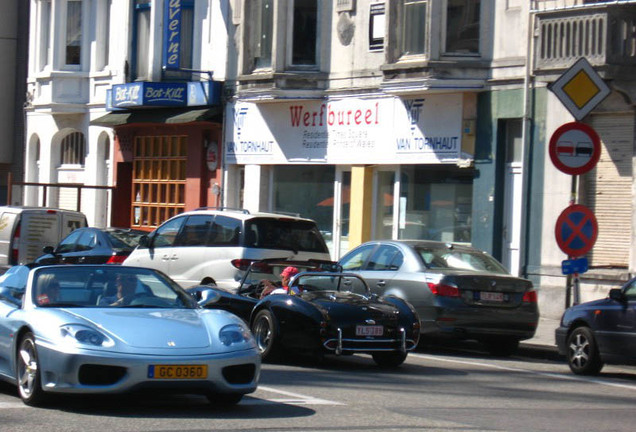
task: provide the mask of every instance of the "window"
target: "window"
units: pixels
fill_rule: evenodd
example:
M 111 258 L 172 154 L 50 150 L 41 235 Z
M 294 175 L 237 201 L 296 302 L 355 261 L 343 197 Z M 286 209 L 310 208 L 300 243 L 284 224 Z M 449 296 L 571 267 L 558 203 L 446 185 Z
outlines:
M 385 3 L 379 3 L 377 4 L 371 4 L 370 8 L 369 29 L 369 49 L 373 51 L 379 51 L 383 49 L 385 29 Z
M 426 27 L 428 1 L 422 0 L 415 1 L 409 0 L 405 0 L 404 5 L 402 19 L 402 38 L 401 53 L 406 56 L 413 55 L 421 55 L 427 53 L 427 25 Z
M 39 63 L 38 67 L 40 71 L 44 70 L 49 63 L 50 38 L 51 20 L 51 0 L 41 0 L 39 4 L 40 5 L 39 26 Z
M 375 252 L 367 264 L 366 270 L 383 271 L 397 271 L 403 262 L 403 255 L 398 249 L 392 246 L 382 245 Z
M 292 40 L 292 56 L 291 61 L 292 65 L 303 66 L 311 66 L 316 65 L 317 41 L 317 26 L 318 10 L 317 6 L 318 0 L 294 0 L 293 5 Z
M 169 221 L 157 229 L 156 233 L 152 239 L 152 243 L 153 247 L 171 247 L 175 241 L 181 227 L 186 218 L 184 217 L 180 217 Z
M 66 27 L 66 48 L 65 65 L 80 65 L 81 59 L 82 27 L 82 0 L 67 0 Z
M 363 266 L 376 246 L 372 244 L 370 245 L 363 246 L 351 252 L 344 257 L 340 260 L 343 270 L 348 271 L 360 270 Z
M 252 56 L 251 70 L 271 67 L 272 59 L 273 16 L 273 0 L 255 0 L 248 2 L 251 8 L 250 13 L 251 18 L 250 22 L 253 23 L 252 32 L 250 39 Z
M 185 194 L 187 147 L 187 136 L 137 136 L 134 141 L 133 158 L 133 220 L 130 226 L 156 227 L 163 221 L 184 211 L 185 207 Z
M 133 71 L 132 78 L 141 80 L 149 78 L 148 62 L 149 62 L 150 29 L 151 13 L 151 0 L 135 0 L 134 21 L 133 37 L 134 45 L 133 50 L 135 54 L 133 61 Z
M 61 163 L 64 165 L 70 164 L 71 165 L 83 165 L 85 160 L 85 142 L 84 135 L 80 132 L 73 132 L 65 137 L 62 141 L 61 146 Z
M 210 246 L 239 246 L 239 238 L 242 224 L 240 220 L 229 217 L 216 215 L 212 226 L 209 243 Z
M 446 41 L 446 52 L 456 54 L 479 54 L 480 30 L 480 6 L 481 0 L 447 0 Z
M 194 0 L 182 0 L 179 2 L 168 2 L 168 6 L 172 9 L 166 10 L 164 18 L 165 23 L 164 42 L 164 55 L 163 64 L 166 68 L 164 75 L 167 79 L 177 79 L 190 80 L 192 72 L 188 70 L 193 68 L 193 43 L 194 21 Z
M 196 216 L 189 216 L 175 243 L 176 246 L 205 246 L 208 233 L 213 221 L 214 217 L 209 215 L 200 215 Z

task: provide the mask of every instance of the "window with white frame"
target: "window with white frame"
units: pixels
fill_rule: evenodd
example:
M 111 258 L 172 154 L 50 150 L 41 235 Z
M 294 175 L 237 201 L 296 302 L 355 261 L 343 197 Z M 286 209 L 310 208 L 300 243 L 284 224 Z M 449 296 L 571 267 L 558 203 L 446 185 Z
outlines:
M 401 54 L 404 56 L 422 55 L 427 53 L 427 30 L 428 0 L 404 0 L 402 13 Z
M 296 66 L 315 66 L 317 63 L 317 57 L 318 6 L 319 0 L 292 0 L 293 6 L 291 28 L 292 40 L 291 65 Z
M 149 79 L 149 71 L 148 67 L 149 61 L 149 50 L 151 31 L 150 25 L 151 19 L 151 0 L 135 0 L 134 9 L 133 48 L 135 55 L 132 61 L 132 79 Z
M 38 29 L 39 34 L 38 41 L 39 45 L 38 50 L 38 64 L 37 66 L 39 72 L 43 70 L 49 65 L 50 53 L 50 41 L 51 21 L 52 17 L 51 12 L 51 0 L 42 0 L 39 2 Z
M 262 69 L 271 68 L 272 64 L 272 49 L 273 27 L 273 12 L 274 4 L 273 0 L 253 0 L 249 2 L 249 14 L 251 26 L 251 33 L 249 38 L 251 58 L 248 67 L 250 72 L 257 69 Z
M 66 7 L 66 27 L 65 50 L 65 65 L 81 65 L 82 26 L 82 0 L 67 0 Z
M 447 0 L 446 19 L 446 41 L 445 52 L 448 54 L 479 54 L 480 32 L 480 18 L 481 0 Z
M 378 51 L 382 50 L 384 45 L 385 25 L 385 5 L 383 1 L 382 3 L 375 3 L 370 5 L 369 26 L 369 49 L 373 51 Z
M 80 132 L 73 132 L 63 138 L 61 145 L 61 156 L 60 160 L 62 165 L 84 165 L 85 157 L 85 141 L 84 134 Z

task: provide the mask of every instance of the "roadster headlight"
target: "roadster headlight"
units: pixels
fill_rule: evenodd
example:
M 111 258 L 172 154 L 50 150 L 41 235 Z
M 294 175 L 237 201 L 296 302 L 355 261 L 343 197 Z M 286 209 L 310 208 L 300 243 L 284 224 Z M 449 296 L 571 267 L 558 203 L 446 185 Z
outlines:
M 253 340 L 251 333 L 247 327 L 239 324 L 232 324 L 224 326 L 219 333 L 219 338 L 222 344 L 226 346 L 230 346 L 233 344 L 237 344 L 249 342 Z
M 78 343 L 84 345 L 107 347 L 110 347 L 114 345 L 114 341 L 104 334 L 90 327 L 77 324 L 69 324 L 61 327 L 61 333 L 64 338 L 69 338 Z

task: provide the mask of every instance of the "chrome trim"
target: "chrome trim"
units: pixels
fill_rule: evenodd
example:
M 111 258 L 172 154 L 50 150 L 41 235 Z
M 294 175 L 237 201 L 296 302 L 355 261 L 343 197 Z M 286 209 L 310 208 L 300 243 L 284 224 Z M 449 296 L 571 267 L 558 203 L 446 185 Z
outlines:
M 342 331 L 339 327 L 337 331 L 338 333 L 338 343 L 335 352 L 336 355 L 341 355 L 342 353 L 342 341 L 343 343 L 342 335 Z
M 400 328 L 401 343 L 400 350 L 401 352 L 405 353 L 406 351 L 406 332 L 404 328 Z
M 387 351 L 395 351 L 397 348 L 381 348 L 363 347 L 359 348 L 349 347 L 343 347 L 343 344 L 351 343 L 362 344 L 392 344 L 396 345 L 400 344 L 399 350 L 405 352 L 411 351 L 415 349 L 417 345 L 413 339 L 406 339 L 405 334 L 402 340 L 394 339 L 377 339 L 371 340 L 349 339 L 344 339 L 340 338 L 336 339 L 329 339 L 323 342 L 324 348 L 330 351 L 334 351 L 335 355 L 340 355 L 343 351 L 356 352 Z M 338 344 L 336 348 L 332 348 L 327 345 L 336 340 Z

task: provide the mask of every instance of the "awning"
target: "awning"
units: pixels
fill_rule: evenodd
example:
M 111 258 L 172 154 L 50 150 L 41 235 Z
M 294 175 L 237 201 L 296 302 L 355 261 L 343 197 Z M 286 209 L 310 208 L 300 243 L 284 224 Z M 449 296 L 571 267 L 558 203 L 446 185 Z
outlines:
M 111 127 L 137 123 L 154 123 L 177 124 L 206 121 L 222 122 L 222 108 L 218 106 L 199 109 L 183 108 L 131 110 L 123 111 L 114 111 L 91 121 L 90 125 L 96 126 Z

